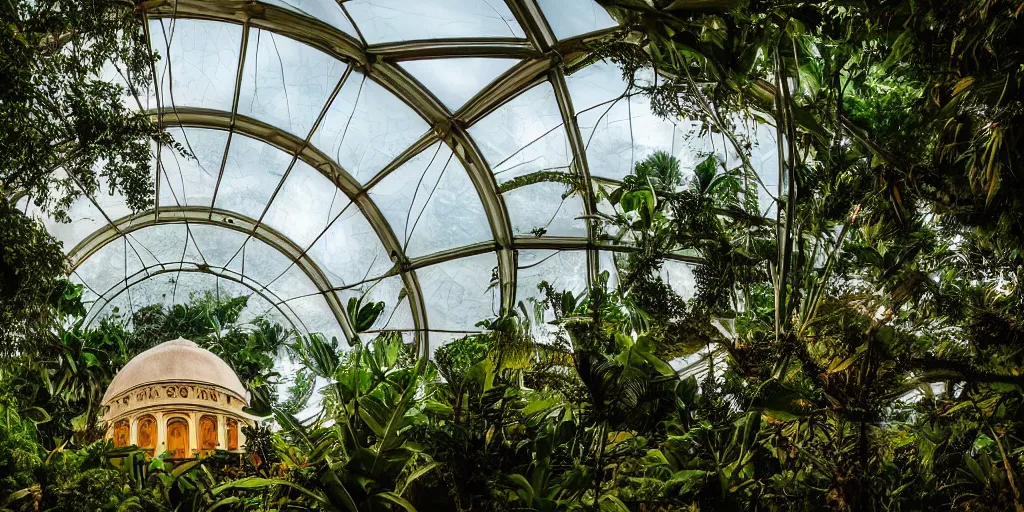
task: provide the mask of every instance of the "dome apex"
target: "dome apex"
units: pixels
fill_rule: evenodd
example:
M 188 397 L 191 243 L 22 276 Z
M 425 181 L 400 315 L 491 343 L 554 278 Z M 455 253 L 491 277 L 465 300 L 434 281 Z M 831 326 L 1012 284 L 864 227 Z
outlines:
M 248 397 L 245 388 L 230 366 L 215 354 L 184 338 L 178 338 L 160 344 L 137 355 L 120 370 L 111 382 L 102 400 L 104 404 L 126 391 L 143 385 L 167 382 L 181 383 L 190 382 L 217 386 L 233 393 L 244 399 Z

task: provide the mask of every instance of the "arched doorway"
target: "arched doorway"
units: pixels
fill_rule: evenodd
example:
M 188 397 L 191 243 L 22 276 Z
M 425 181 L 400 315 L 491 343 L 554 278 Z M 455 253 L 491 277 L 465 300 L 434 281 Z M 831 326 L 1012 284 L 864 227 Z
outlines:
M 137 429 L 137 445 L 142 448 L 148 451 L 150 455 L 153 455 L 157 442 L 157 426 L 155 418 L 150 415 L 144 415 L 138 420 Z
M 219 443 L 217 427 L 217 422 L 215 418 L 209 415 L 205 415 L 200 418 L 199 427 L 199 450 L 204 454 L 210 454 L 217 448 Z
M 189 454 L 189 427 L 187 422 L 181 418 L 173 418 L 168 421 L 167 428 L 167 451 L 172 453 L 171 458 L 186 458 Z
M 238 450 L 239 446 L 238 437 L 238 424 L 236 420 L 230 418 L 226 420 L 227 432 L 227 450 Z
M 115 447 L 127 447 L 130 443 L 130 423 L 126 420 L 120 420 L 114 424 L 113 442 Z

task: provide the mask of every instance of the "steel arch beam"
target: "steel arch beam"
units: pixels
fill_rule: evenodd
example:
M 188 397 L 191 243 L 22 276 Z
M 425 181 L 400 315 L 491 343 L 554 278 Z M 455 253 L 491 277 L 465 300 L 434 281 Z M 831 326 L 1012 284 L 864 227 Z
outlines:
M 309 333 L 309 329 L 287 303 L 262 286 L 259 289 L 253 285 L 252 281 L 246 281 L 228 272 L 224 272 L 220 269 L 209 268 L 205 269 L 193 268 L 187 268 L 179 262 L 179 268 L 166 267 L 149 272 L 149 268 L 145 268 L 141 271 L 123 280 L 99 296 L 103 303 L 99 308 L 93 307 L 88 315 L 92 315 L 88 322 L 90 324 L 96 320 L 93 310 L 98 314 L 105 307 L 131 288 L 147 280 L 165 274 L 185 272 L 190 273 L 202 273 L 211 275 L 237 283 L 248 288 L 265 300 L 281 313 L 281 314 L 295 330 L 299 330 L 299 326 L 295 325 L 295 321 L 299 322 L 303 331 Z M 291 316 L 285 313 L 282 306 L 286 308 L 291 312 Z M 129 284 L 128 279 L 137 278 L 135 281 Z M 142 271 L 147 272 L 140 277 Z M 108 299 L 107 294 L 113 293 Z
M 556 45 L 557 41 L 543 17 L 540 7 L 536 4 L 535 0 L 508 0 L 507 3 L 527 37 L 535 47 L 542 52 L 546 52 L 552 49 Z
M 510 220 L 493 174 L 460 122 L 455 121 L 436 97 L 396 65 L 383 62 L 374 66 L 373 76 L 390 91 L 410 105 L 431 124 L 437 136 L 446 143 L 465 169 L 476 190 L 488 220 L 498 255 L 498 265 L 503 307 L 507 310 L 512 306 L 512 297 L 506 294 L 514 291 L 513 237 Z
M 583 184 L 583 198 L 584 212 L 587 218 L 587 239 L 591 241 L 597 240 L 596 232 L 597 228 L 593 219 L 596 212 L 596 207 L 592 182 L 586 156 L 586 146 L 583 140 L 578 126 L 570 92 L 566 85 L 564 68 L 559 66 L 551 69 L 549 73 L 549 79 L 557 101 L 568 141 L 573 155 L 570 170 L 576 174 Z M 541 50 L 546 51 L 557 44 L 557 38 L 543 14 L 536 0 L 510 0 L 524 20 L 523 26 L 531 40 L 535 41 Z M 595 281 L 599 272 L 598 253 L 591 249 L 587 249 L 587 269 L 588 283 Z
M 304 161 L 331 181 L 351 200 L 356 204 L 375 232 L 391 258 L 398 263 L 406 287 L 417 328 L 426 330 L 428 326 L 422 294 L 416 274 L 407 270 L 408 261 L 397 238 L 380 210 L 355 179 L 323 152 L 298 137 L 270 125 L 242 115 L 233 115 L 229 112 L 195 108 L 178 108 L 171 112 L 166 109 L 152 113 L 156 122 L 166 126 L 200 127 L 229 130 L 264 141 Z M 338 305 L 338 315 L 344 316 L 344 308 Z M 212 215 L 212 210 L 206 211 Z
M 507 38 L 455 38 L 380 44 L 365 46 L 358 39 L 315 19 L 278 7 L 251 0 L 152 0 L 144 5 L 147 16 L 201 19 L 241 24 L 246 31 L 251 27 L 269 30 L 306 44 L 339 59 L 353 62 L 369 77 L 393 93 L 412 108 L 432 126 L 436 137 L 445 141 L 467 169 L 487 214 L 497 249 L 504 307 L 512 307 L 515 286 L 515 249 L 519 243 L 512 234 L 509 217 L 489 166 L 466 131 L 468 127 L 532 85 L 548 80 L 555 71 L 582 61 L 590 55 L 589 43 L 619 37 L 621 29 L 617 27 L 559 41 L 553 36 L 535 0 L 507 0 L 508 5 L 527 34 L 527 40 Z M 470 56 L 518 58 L 522 61 L 481 91 L 453 114 L 397 64 L 403 60 Z M 420 327 L 426 332 L 426 317 L 418 282 L 406 287 L 416 291 L 414 314 L 423 319 Z M 318 155 L 322 166 L 310 164 L 326 173 L 348 176 L 325 155 Z M 201 123 L 196 126 L 207 126 L 207 117 L 186 111 L 177 121 Z M 374 183 L 416 152 L 406 152 L 370 182 Z M 270 127 L 263 127 L 265 137 L 289 139 L 289 135 Z M 410 263 L 396 243 L 395 252 L 403 268 L 410 268 Z M 345 191 L 351 197 L 359 197 L 359 184 L 351 181 L 355 188 Z M 239 69 L 244 58 L 247 38 L 243 40 Z M 560 108 L 571 116 L 571 110 L 559 99 Z M 433 142 L 426 138 L 421 141 L 420 148 Z M 349 183 L 336 181 L 344 191 Z M 236 120 L 242 125 L 248 121 L 240 117 Z M 222 128 L 230 129 L 235 119 Z M 281 147 L 279 140 L 270 142 Z M 584 202 L 590 207 L 592 199 Z
M 268 30 L 297 39 L 335 56 L 341 56 L 365 66 L 368 61 L 361 42 L 352 36 L 316 19 L 304 16 L 280 7 L 250 0 L 150 0 L 143 3 L 143 8 L 150 18 L 166 18 L 199 19 L 247 24 L 253 27 Z
M 382 59 L 392 62 L 421 59 L 459 57 L 508 57 L 528 59 L 541 57 L 541 53 L 529 42 L 521 39 L 509 38 L 463 38 L 465 39 L 429 40 L 418 40 L 379 44 L 367 47 L 367 52 L 377 59 Z
M 277 33 L 305 43 L 333 56 L 355 62 L 364 67 L 380 61 L 396 62 L 415 59 L 458 57 L 508 57 L 526 59 L 544 58 L 545 53 L 553 51 L 565 57 L 575 52 L 586 52 L 586 42 L 621 32 L 619 27 L 606 29 L 561 41 L 549 40 L 543 49 L 530 40 L 504 37 L 472 37 L 444 38 L 382 43 L 364 46 L 358 39 L 316 19 L 276 6 L 252 0 L 150 0 L 142 5 L 149 18 L 164 18 L 200 19 L 245 24 Z M 508 0 L 517 19 L 537 15 L 539 11 L 533 0 Z M 523 28 L 532 32 L 531 26 L 538 26 L 544 21 L 528 22 Z M 523 7 L 519 4 L 534 4 L 530 7 Z
M 615 37 L 620 30 L 609 29 L 554 43 L 542 53 L 525 40 L 502 38 L 462 38 L 386 43 L 362 48 L 354 38 L 321 22 L 278 7 L 245 0 L 159 0 L 147 8 L 151 17 L 169 17 L 213 20 L 239 24 L 270 30 L 318 49 L 340 60 L 352 61 L 367 75 L 408 104 L 441 133 L 452 122 L 466 128 L 531 85 L 545 80 L 552 69 L 584 59 L 589 55 L 589 44 Z M 507 57 L 524 59 L 479 93 L 453 115 L 423 86 L 395 64 L 403 60 L 429 58 L 470 57 Z
M 597 211 L 593 188 L 593 182 L 590 175 L 586 152 L 586 145 L 583 140 L 577 121 L 571 98 L 563 71 L 559 68 L 551 71 L 551 81 L 555 96 L 558 100 L 565 129 L 573 155 L 572 169 L 585 185 L 582 193 L 585 213 L 587 217 L 587 226 L 588 240 L 598 240 L 597 233 L 598 227 L 593 219 Z M 588 255 L 588 282 L 594 282 L 599 274 L 599 263 L 596 252 L 589 250 Z
M 346 335 L 352 335 L 353 331 L 344 313 L 344 309 L 337 297 L 332 291 L 333 287 L 328 278 L 315 262 L 305 254 L 305 249 L 300 247 L 284 235 L 266 225 L 234 212 L 208 208 L 192 207 L 163 207 L 156 210 L 152 210 L 112 220 L 108 228 L 93 233 L 78 243 L 66 256 L 73 270 L 107 244 L 136 231 L 158 225 L 190 224 L 209 225 L 250 235 L 273 248 L 287 257 L 305 274 L 324 297 Z

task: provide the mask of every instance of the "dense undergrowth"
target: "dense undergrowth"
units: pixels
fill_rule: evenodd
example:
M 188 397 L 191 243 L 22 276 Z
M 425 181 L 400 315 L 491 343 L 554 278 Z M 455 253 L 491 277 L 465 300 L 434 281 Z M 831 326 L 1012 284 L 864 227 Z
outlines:
M 942 233 L 923 227 L 917 237 L 930 239 L 929 252 L 918 250 L 910 261 L 939 277 L 931 294 L 910 296 L 883 278 L 885 250 L 871 236 L 879 227 L 853 223 L 828 235 L 845 244 L 823 242 L 821 265 L 807 268 L 808 293 L 794 319 L 800 329 L 777 338 L 770 276 L 756 256 L 733 245 L 749 217 L 707 214 L 742 207 L 740 181 L 709 157 L 684 181 L 674 158 L 656 154 L 609 196 L 620 211 L 611 224 L 644 240 L 681 237 L 728 249 L 739 261 L 724 294 L 722 277 L 699 279 L 692 298 L 684 300 L 658 276 L 662 257 L 624 252 L 614 275 L 604 274 L 581 296 L 540 285 L 544 299 L 507 315 L 480 322 L 484 333 L 455 340 L 436 350 L 433 360 L 418 359 L 397 332 L 343 340 L 296 336 L 266 321 L 237 322 L 246 300 L 201 298 L 167 310 L 157 305 L 134 313 L 130 330 L 122 317 L 109 318 L 90 329 L 82 324 L 74 286 L 54 306 L 54 335 L 47 346 L 4 367 L 1 491 L 10 510 L 576 510 L 1012 510 L 1020 504 L 1017 478 L 1024 462 L 1020 328 L 1007 304 L 1017 291 L 980 280 L 965 284 L 957 269 L 943 268 Z M 117 368 L 142 349 L 179 335 L 188 336 L 224 357 L 259 398 L 253 406 L 271 421 L 250 431 L 246 456 L 223 454 L 179 466 L 101 441 L 95 403 Z M 292 357 L 301 368 L 287 396 L 276 397 L 273 356 Z M 354 300 L 348 309 L 353 325 L 370 325 L 383 308 Z M 318 413 L 303 421 L 296 419 L 308 400 Z M 772 249 L 770 230 L 751 246 Z

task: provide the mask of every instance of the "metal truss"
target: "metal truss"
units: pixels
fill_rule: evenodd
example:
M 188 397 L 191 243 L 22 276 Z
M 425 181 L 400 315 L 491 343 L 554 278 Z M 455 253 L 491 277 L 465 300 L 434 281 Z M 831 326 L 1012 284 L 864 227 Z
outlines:
M 173 264 L 162 264 L 144 268 L 122 280 L 109 289 L 103 292 L 102 296 L 92 308 L 90 315 L 94 318 L 107 305 L 134 286 L 146 280 L 167 274 L 190 273 L 199 273 L 212 275 L 218 278 L 233 281 L 246 287 L 272 305 L 291 326 L 297 332 L 304 331 L 311 332 L 303 323 L 301 317 L 294 312 L 288 303 L 262 286 L 225 269 L 193 266 L 187 263 L 178 262 Z
M 194 207 L 163 207 L 156 210 L 127 216 L 111 221 L 111 228 L 96 232 L 81 241 L 68 253 L 67 257 L 72 266 L 76 267 L 107 244 L 140 230 L 162 224 L 190 224 L 211 225 L 249 235 L 273 248 L 287 257 L 304 273 L 324 297 L 345 334 L 350 336 L 353 331 L 329 280 L 317 264 L 305 254 L 305 248 L 300 247 L 283 234 L 257 221 L 234 212 L 210 208 Z M 115 286 L 102 292 L 96 290 L 103 300 L 109 301 L 122 291 Z M 146 278 L 152 275 L 149 268 L 145 268 L 120 282 L 125 283 L 140 273 Z M 286 302 L 277 297 L 263 296 L 275 305 Z M 243 276 L 239 276 L 237 281 L 253 288 L 251 277 L 242 282 Z M 267 288 L 270 283 L 256 283 L 262 291 L 272 295 Z M 160 264 L 157 269 L 166 273 L 168 265 Z
M 408 292 L 421 353 L 429 353 L 429 328 L 424 301 L 415 270 L 434 264 L 488 252 L 496 252 L 503 308 L 509 310 L 515 303 L 517 249 L 584 250 L 588 255 L 588 277 L 597 276 L 599 250 L 623 251 L 629 248 L 600 246 L 596 224 L 588 220 L 588 239 L 545 237 L 516 237 L 494 175 L 467 128 L 528 88 L 548 80 L 553 86 L 573 155 L 571 170 L 585 182 L 583 203 L 588 218 L 597 211 L 585 148 L 565 80 L 565 68 L 586 61 L 594 44 L 626 36 L 618 27 L 558 41 L 535 0 L 505 0 L 527 38 L 452 38 L 370 45 L 323 22 L 283 8 L 251 0 L 153 0 L 144 4 L 147 18 L 203 19 L 243 25 L 243 32 L 232 112 L 193 108 L 170 107 L 165 103 L 150 113 L 160 125 L 213 128 L 246 135 L 267 142 L 295 156 L 323 174 L 358 206 L 391 256 Z M 263 29 L 297 40 L 351 65 L 345 76 L 355 68 L 402 100 L 431 126 L 431 130 L 363 186 L 334 160 L 304 140 L 274 126 L 236 114 L 249 29 Z M 411 259 L 366 191 L 406 161 L 439 140 L 447 144 L 468 173 L 486 214 L 494 240 Z M 292 259 L 323 294 L 346 334 L 352 335 L 352 329 L 328 279 L 302 248 L 258 220 L 211 208 L 186 208 L 157 205 L 156 210 L 112 221 L 106 228 L 87 237 L 68 254 L 72 269 L 109 242 L 126 233 L 152 225 L 167 223 L 209 224 L 244 232 L 266 243 Z M 506 57 L 522 60 L 453 112 L 397 63 L 407 60 L 449 57 Z M 342 85 L 338 83 L 328 105 Z

